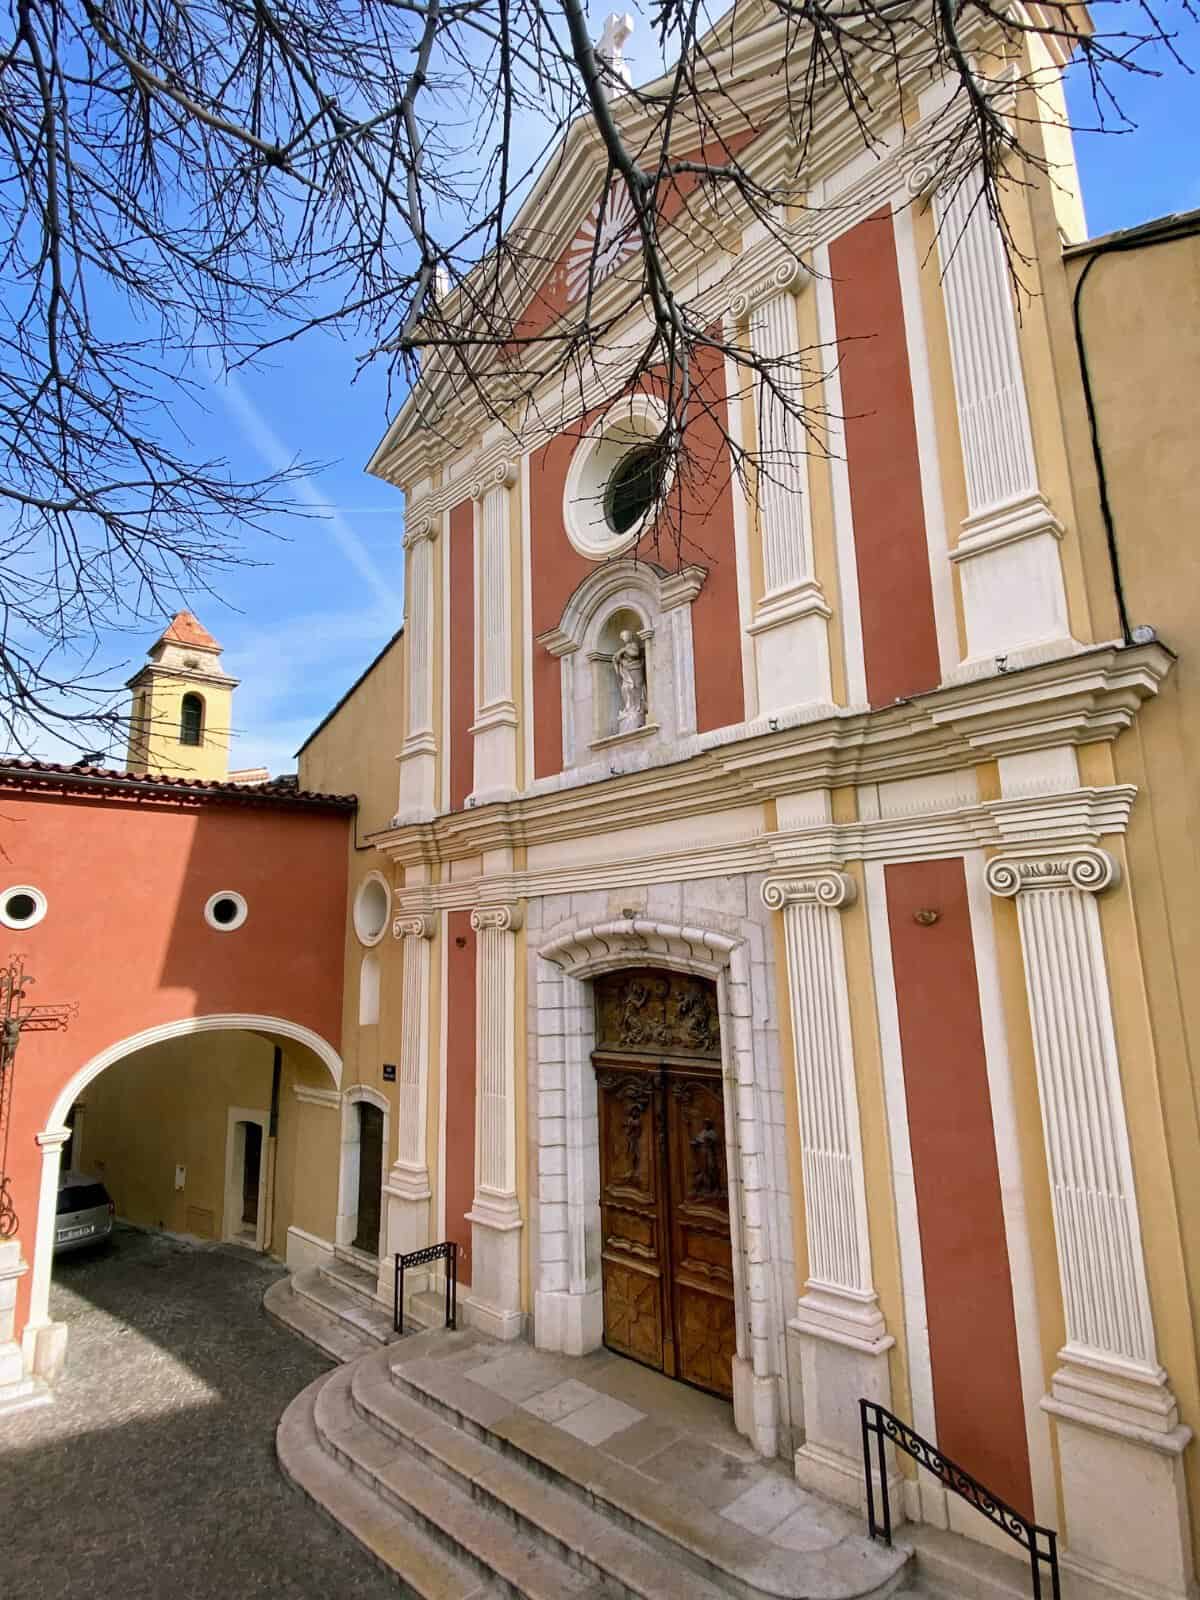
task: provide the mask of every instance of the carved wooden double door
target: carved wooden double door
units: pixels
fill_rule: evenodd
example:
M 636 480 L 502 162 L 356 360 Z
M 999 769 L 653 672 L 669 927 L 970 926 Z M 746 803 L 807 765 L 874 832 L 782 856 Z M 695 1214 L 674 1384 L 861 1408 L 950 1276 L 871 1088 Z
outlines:
M 598 1090 L 605 1343 L 609 1348 L 718 1395 L 730 1396 L 735 1323 L 723 1098 L 715 991 L 704 980 L 640 970 L 597 981 L 598 1047 L 593 1057 Z

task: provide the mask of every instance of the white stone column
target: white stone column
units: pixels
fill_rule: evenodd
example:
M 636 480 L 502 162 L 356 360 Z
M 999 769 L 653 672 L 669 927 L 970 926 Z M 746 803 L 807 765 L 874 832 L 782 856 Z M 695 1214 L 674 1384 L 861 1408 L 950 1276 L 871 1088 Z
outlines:
M 29 1317 L 22 1334 L 22 1346 L 26 1370 L 51 1385 L 61 1374 L 65 1361 L 69 1324 L 50 1320 L 49 1297 L 52 1273 L 58 1185 L 62 1149 L 70 1137 L 70 1130 L 63 1126 L 38 1133 L 35 1137 L 42 1154 L 35 1239 L 32 1266 Z
M 393 936 L 403 944 L 401 1037 L 397 1079 L 397 1155 L 386 1180 L 387 1248 L 381 1260 L 381 1275 L 392 1272 L 392 1254 L 419 1250 L 430 1244 L 430 1185 L 427 1145 L 428 1093 L 431 1015 L 431 945 L 438 919 L 431 913 L 404 912 L 393 920 Z M 424 1289 L 426 1274 L 412 1274 L 412 1294 Z
M 866 1397 L 891 1406 L 887 1354 L 892 1345 L 873 1287 L 860 1128 L 840 912 L 856 898 L 855 879 L 837 871 L 819 871 L 792 878 L 770 878 L 761 889 L 765 905 L 783 912 L 800 1131 L 809 1276 L 789 1326 L 800 1342 L 806 1442 L 796 1451 L 796 1476 L 802 1483 L 857 1507 L 863 1498 L 859 1398 Z
M 807 463 L 808 439 L 793 409 L 806 403 L 797 364 L 800 344 L 794 297 L 808 284 L 809 276 L 797 262 L 790 259 L 736 300 L 731 310 L 739 318 L 749 312 L 750 349 L 768 367 L 775 387 L 752 375 L 758 403 L 757 499 L 765 589 L 748 629 L 754 639 L 760 715 L 803 704 L 829 704 L 832 698 L 827 625 L 830 611 L 815 576 Z
M 406 599 L 407 728 L 400 754 L 398 821 L 425 821 L 435 816 L 437 743 L 434 727 L 434 657 L 437 635 L 435 611 L 435 547 L 442 520 L 440 514 L 410 516 L 403 546 L 407 552 Z
M 517 1189 L 516 1064 L 518 1018 L 516 1008 L 518 937 L 524 915 L 520 904 L 477 907 L 471 914 L 471 924 L 477 935 L 477 1036 L 475 1191 L 471 1213 L 473 1258 L 471 1291 L 463 1301 L 469 1321 L 499 1339 L 516 1339 L 522 1330 L 520 1233 L 523 1223 Z
M 517 760 L 517 711 L 513 693 L 512 550 L 510 519 L 510 491 L 517 478 L 516 464 L 503 460 L 471 485 L 471 494 L 476 503 L 476 634 L 478 651 L 475 718 L 471 730 L 474 741 L 473 789 L 470 804 L 510 798 L 518 791 Z
M 1003 239 L 981 196 L 981 181 L 968 177 L 952 186 L 934 190 L 933 203 L 969 509 L 951 560 L 959 566 L 967 640 L 967 657 L 956 675 L 994 669 L 996 656 L 1007 657 L 1009 666 L 1078 649 L 1071 637 L 1059 547 L 1064 530 L 1041 493 L 1020 355 L 1012 286 Z M 933 175 L 924 167 L 915 172 L 912 186 L 920 192 Z
M 1192 1431 L 1179 1423 L 1176 1403 L 1156 1349 L 1097 895 L 1118 881 L 1118 863 L 1104 851 L 1090 848 L 1031 858 L 993 858 L 985 869 L 988 886 L 997 895 L 1015 899 L 1018 912 L 1067 1333 L 1044 1409 L 1056 1417 L 1068 1546 L 1073 1564 L 1131 1594 L 1183 1596 L 1192 1592 L 1192 1560 L 1182 1455 Z

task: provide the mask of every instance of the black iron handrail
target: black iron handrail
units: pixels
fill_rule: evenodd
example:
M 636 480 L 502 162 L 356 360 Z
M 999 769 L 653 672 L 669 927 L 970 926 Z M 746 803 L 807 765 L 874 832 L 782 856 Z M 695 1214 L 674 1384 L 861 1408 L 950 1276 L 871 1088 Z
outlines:
M 452 1330 L 456 1328 L 457 1303 L 457 1242 L 447 1241 L 405 1254 L 396 1253 L 394 1259 L 394 1304 L 393 1329 L 396 1334 L 403 1335 L 403 1284 L 406 1270 L 441 1260 L 447 1263 L 445 1289 L 445 1326 Z
M 949 1490 L 962 1498 L 1024 1548 L 1030 1556 L 1033 1600 L 1042 1600 L 1042 1564 L 1049 1566 L 1052 1600 L 1061 1600 L 1056 1531 L 1030 1521 L 984 1486 L 883 1406 L 863 1398 L 860 1407 L 869 1535 L 891 1545 L 892 1532 L 885 1446 L 887 1440 L 927 1469 Z M 871 1444 L 872 1435 L 878 1439 L 877 1449 L 881 1516 L 877 1518 Z

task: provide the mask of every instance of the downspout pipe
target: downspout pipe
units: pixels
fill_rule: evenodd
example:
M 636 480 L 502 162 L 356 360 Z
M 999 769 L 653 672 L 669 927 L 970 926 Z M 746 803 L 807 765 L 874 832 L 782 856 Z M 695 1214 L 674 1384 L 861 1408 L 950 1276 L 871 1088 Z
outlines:
M 1084 286 L 1094 266 L 1105 256 L 1179 241 L 1200 234 L 1200 212 L 1166 218 L 1160 223 L 1100 242 L 1092 251 L 1077 280 L 1073 296 L 1073 330 L 1083 387 L 1093 456 L 1097 478 L 1101 513 L 1105 531 L 1113 587 L 1123 644 L 1129 646 L 1136 642 L 1129 618 L 1114 519 L 1110 498 L 1082 322 L 1082 297 Z

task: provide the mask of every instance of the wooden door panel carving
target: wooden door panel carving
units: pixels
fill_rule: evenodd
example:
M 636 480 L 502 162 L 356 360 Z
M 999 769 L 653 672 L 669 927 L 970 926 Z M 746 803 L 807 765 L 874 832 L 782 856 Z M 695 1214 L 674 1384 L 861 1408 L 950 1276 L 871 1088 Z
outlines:
M 722 1396 L 730 1396 L 736 1339 L 723 1095 L 715 987 L 704 979 L 639 969 L 597 981 L 597 1073 L 601 1170 L 602 1259 L 605 1343 L 612 1349 Z

